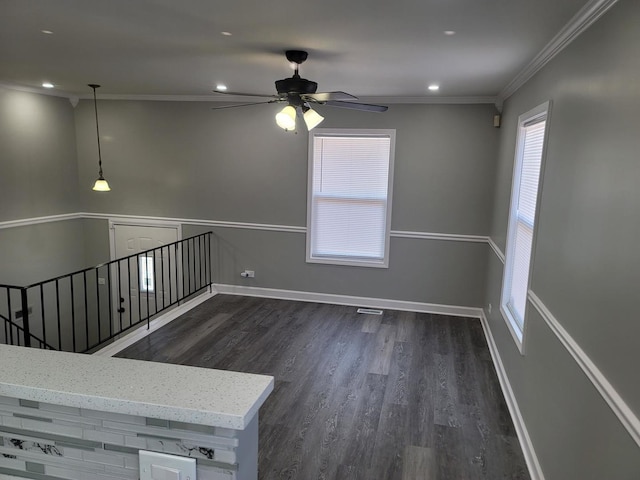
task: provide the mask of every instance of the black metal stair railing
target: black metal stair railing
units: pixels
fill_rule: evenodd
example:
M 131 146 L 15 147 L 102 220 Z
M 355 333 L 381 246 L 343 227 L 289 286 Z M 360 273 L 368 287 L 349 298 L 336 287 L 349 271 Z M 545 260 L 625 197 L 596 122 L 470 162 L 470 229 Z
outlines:
M 146 321 L 147 325 L 154 316 L 182 302 L 212 285 L 211 248 L 212 231 L 54 278 L 26 286 L 0 285 L 0 343 L 85 353 L 91 351 Z

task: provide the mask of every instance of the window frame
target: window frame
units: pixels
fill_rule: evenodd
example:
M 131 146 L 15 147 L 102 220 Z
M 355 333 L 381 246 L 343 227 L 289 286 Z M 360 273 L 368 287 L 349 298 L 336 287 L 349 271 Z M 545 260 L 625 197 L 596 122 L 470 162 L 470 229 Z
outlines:
M 528 111 L 518 117 L 516 147 L 514 158 L 512 182 L 506 242 L 506 248 L 500 300 L 500 311 L 521 354 L 525 354 L 526 333 L 528 324 L 526 314 L 528 299 L 531 283 L 537 237 L 537 228 L 539 221 L 540 207 L 549 134 L 551 111 L 551 102 L 548 101 Z M 518 221 L 518 205 L 520 198 L 520 182 L 524 160 L 525 134 L 527 126 L 540 122 L 542 118 L 545 122 L 544 134 L 535 203 L 535 211 L 532 229 L 532 237 L 525 296 L 525 313 L 523 311 L 522 328 L 508 305 L 513 281 L 507 282 L 513 275 Z
M 306 243 L 306 263 L 382 268 L 389 268 L 390 239 L 392 206 L 395 150 L 396 129 L 356 129 L 334 128 L 317 128 L 309 133 L 308 154 L 307 216 Z M 314 155 L 315 138 L 328 136 L 344 137 L 360 137 L 389 138 L 390 141 L 386 203 L 383 258 L 379 260 L 350 256 L 312 256 L 313 205 Z

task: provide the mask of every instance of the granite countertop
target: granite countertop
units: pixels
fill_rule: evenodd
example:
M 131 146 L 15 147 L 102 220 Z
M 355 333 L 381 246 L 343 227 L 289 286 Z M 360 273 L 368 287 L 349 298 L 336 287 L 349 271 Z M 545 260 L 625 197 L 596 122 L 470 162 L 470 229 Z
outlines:
M 142 361 L 42 350 L 30 348 L 0 345 L 0 395 L 75 407 L 235 429 L 244 429 L 248 424 L 274 388 L 274 378 L 269 376 Z

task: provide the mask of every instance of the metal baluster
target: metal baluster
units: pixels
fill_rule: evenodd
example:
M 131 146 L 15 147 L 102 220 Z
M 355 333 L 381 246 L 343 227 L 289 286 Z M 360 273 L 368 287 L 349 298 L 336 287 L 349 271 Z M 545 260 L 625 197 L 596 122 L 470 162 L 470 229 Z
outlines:
M 40 287 L 40 292 L 41 310 L 42 332 L 42 340 L 45 344 L 46 342 L 46 326 L 45 317 L 44 296 L 43 285 L 41 282 Z
M 136 257 L 137 266 L 136 264 L 137 272 L 137 278 L 138 286 L 137 284 L 138 294 L 138 309 L 139 317 L 137 323 L 141 322 L 143 319 L 141 312 L 141 297 L 142 293 L 141 284 L 141 275 L 140 268 L 139 253 Z M 131 321 L 129 326 L 133 325 L 132 324 Z M 148 295 L 147 297 L 147 302 L 148 300 Z
M 57 323 L 58 345 L 58 350 L 62 350 L 61 343 L 61 327 L 60 310 L 60 306 L 59 283 L 59 279 L 55 279 L 56 299 L 56 303 Z
M 75 291 L 74 286 L 73 275 L 70 275 L 71 300 L 72 314 L 72 332 L 73 348 L 73 352 L 77 352 L 76 345 L 76 336 L 75 313 Z
M 21 289 L 21 294 L 22 314 L 23 322 L 24 342 L 25 346 L 29 347 L 31 343 L 30 334 L 29 322 L 28 301 L 27 291 L 26 287 Z
M 171 265 L 171 249 L 168 245 L 167 247 L 168 253 L 168 264 L 169 284 L 169 303 L 171 306 L 172 302 L 172 285 L 171 272 L 172 274 Z M 176 283 L 176 287 L 177 289 L 177 285 Z
M 158 289 L 158 285 L 156 271 L 156 249 L 154 248 L 152 252 L 153 256 L 153 269 L 154 291 L 154 301 L 155 309 L 154 314 L 158 312 L 157 293 Z M 148 313 L 148 317 L 150 316 Z
M 88 306 L 87 283 L 87 279 L 86 270 L 82 272 L 83 274 L 84 301 L 85 319 L 85 334 L 86 338 L 85 349 L 86 351 L 89 347 L 89 319 Z
M 185 242 L 186 242 L 187 252 L 187 267 L 186 271 L 187 273 L 188 291 L 187 295 L 182 294 L 184 298 L 192 293 L 191 286 L 191 251 L 190 246 L 188 238 Z
M 13 320 L 13 316 L 11 306 L 11 291 L 8 287 L 6 291 L 7 293 L 8 315 L 9 320 L 11 321 Z M 10 345 L 13 345 L 13 330 L 11 324 L 9 326 Z
M 101 323 L 100 300 L 99 277 L 99 269 L 97 268 L 95 269 L 96 285 L 96 289 L 97 311 L 98 334 L 97 344 L 101 343 Z
M 108 318 L 109 324 L 109 338 L 113 337 L 113 311 L 112 306 L 113 300 L 112 293 L 112 276 L 111 272 L 112 268 L 112 262 L 108 263 L 107 271 L 108 293 L 108 298 L 109 314 Z
M 160 251 L 161 271 L 161 279 L 162 287 L 161 291 L 162 295 L 162 303 L 163 311 L 165 308 L 165 293 L 164 272 L 164 258 L 162 249 L 165 247 L 160 247 Z

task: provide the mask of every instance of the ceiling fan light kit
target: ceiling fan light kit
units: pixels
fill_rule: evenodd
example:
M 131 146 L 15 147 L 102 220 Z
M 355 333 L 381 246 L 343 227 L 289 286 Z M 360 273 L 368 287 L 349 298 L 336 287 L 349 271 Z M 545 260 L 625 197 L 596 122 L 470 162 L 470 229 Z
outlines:
M 308 130 L 310 131 L 321 123 L 325 119 L 320 114 L 311 108 L 307 108 L 306 111 L 303 107 L 303 117 Z
M 299 66 L 308 58 L 308 53 L 301 50 L 289 50 L 284 53 L 288 61 L 295 65 L 295 71 L 292 77 L 275 81 L 277 95 L 269 95 L 223 91 L 214 91 L 215 93 L 228 95 L 270 98 L 270 100 L 242 104 L 213 107 L 213 110 L 273 103 L 288 103 L 276 116 L 276 122 L 278 126 L 286 131 L 294 131 L 296 126 L 296 118 L 299 114 L 303 118 L 309 132 L 323 121 L 324 117 L 311 108 L 311 104 L 325 105 L 357 110 L 375 112 L 383 112 L 387 110 L 386 106 L 366 104 L 354 102 L 358 98 L 342 91 L 324 92 L 316 93 L 318 83 L 299 76 Z
M 283 108 L 276 116 L 276 122 L 278 126 L 286 131 L 290 131 L 295 129 L 296 123 L 295 119 L 297 114 L 296 110 L 293 106 L 289 105 Z

